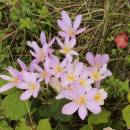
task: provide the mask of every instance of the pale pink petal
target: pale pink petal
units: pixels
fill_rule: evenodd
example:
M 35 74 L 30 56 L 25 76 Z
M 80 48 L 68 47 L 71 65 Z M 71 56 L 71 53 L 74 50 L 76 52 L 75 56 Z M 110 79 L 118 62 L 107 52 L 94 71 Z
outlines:
M 31 55 L 36 58 L 38 58 L 37 55 L 37 54 L 30 50 Z
M 35 64 L 36 65 L 40 62 L 36 59 L 34 59 L 31 63 L 29 67 L 29 71 L 33 72 L 35 68 Z
M 59 31 L 58 34 L 63 37 L 66 37 L 68 34 L 62 31 Z
M 43 70 L 39 65 L 35 65 L 35 70 L 36 70 L 41 73 L 43 72 Z
M 14 84 L 12 83 L 8 83 L 4 85 L 5 86 L 0 87 L 0 93 L 1 93 L 10 89 L 14 87 Z
M 22 89 L 28 89 L 28 87 L 30 84 L 23 82 L 19 83 L 16 85 L 17 88 Z
M 87 28 L 83 28 L 79 29 L 76 33 L 76 35 L 77 35 L 85 31 L 86 29 Z
M 63 21 L 59 20 L 57 20 L 57 23 L 60 28 L 64 31 L 66 32 L 67 31 L 67 27 L 65 23 Z
M 36 42 L 34 40 L 31 44 L 33 45 L 31 45 L 35 52 L 39 52 L 40 48 Z
M 10 81 L 12 78 L 10 76 L 4 75 L 0 75 L 0 78 L 4 80 Z
M 61 40 L 57 37 L 56 38 L 56 39 L 61 48 L 64 48 L 64 45 Z
M 70 45 L 69 45 L 72 49 L 76 44 L 76 39 L 75 38 L 71 38 L 70 43 L 69 41 Z
M 68 61 L 68 62 L 72 62 L 73 59 L 72 55 L 67 54 L 66 57 Z
M 18 64 L 20 65 L 21 69 L 26 71 L 28 69 L 26 65 L 26 64 L 19 59 L 17 59 Z
M 93 101 L 89 101 L 87 105 L 87 107 L 91 112 L 95 114 L 99 114 L 101 112 L 101 108 L 100 105 Z
M 37 87 L 35 91 L 33 93 L 33 97 L 37 97 L 40 87 L 40 84 L 36 84 L 38 85 L 35 87 Z
M 98 53 L 95 57 L 95 61 L 94 59 L 95 65 L 100 65 L 100 64 L 102 60 L 102 56 L 99 54 Z
M 109 59 L 109 55 L 108 54 L 104 54 L 103 53 L 102 58 L 101 64 L 104 65 L 106 63 L 108 63 Z
M 94 65 L 95 63 L 94 64 L 94 59 L 95 59 L 93 54 L 90 52 L 89 51 L 86 55 L 86 59 L 87 61 L 90 65 Z
M 34 73 L 29 72 L 25 71 L 22 72 L 22 73 L 24 81 L 31 83 L 35 83 L 36 82 L 36 78 Z
M 40 40 L 42 44 L 42 45 L 46 43 L 46 37 L 44 32 L 42 31 L 40 35 Z
M 78 53 L 75 51 L 71 50 L 70 53 L 71 55 L 75 55 L 78 56 Z
M 24 91 L 20 97 L 21 100 L 26 100 L 30 98 L 32 94 L 33 93 L 29 90 L 26 90 L 25 93 Z
M 72 27 L 71 19 L 70 18 L 67 12 L 63 10 L 62 9 L 62 14 L 61 12 L 63 22 L 65 22 L 65 23 L 68 27 Z
M 55 41 L 56 38 L 55 37 L 53 38 L 52 39 L 48 44 L 49 47 L 51 47 Z
M 63 106 L 62 111 L 63 114 L 70 115 L 76 112 L 79 106 L 74 102 L 71 102 Z
M 77 15 L 73 24 L 74 31 L 75 29 L 76 31 L 79 27 L 81 23 L 82 17 L 82 15 L 78 15 L 78 17 Z
M 83 120 L 84 120 L 88 113 L 87 112 L 86 106 L 82 106 L 84 105 L 80 106 L 78 111 L 79 117 Z

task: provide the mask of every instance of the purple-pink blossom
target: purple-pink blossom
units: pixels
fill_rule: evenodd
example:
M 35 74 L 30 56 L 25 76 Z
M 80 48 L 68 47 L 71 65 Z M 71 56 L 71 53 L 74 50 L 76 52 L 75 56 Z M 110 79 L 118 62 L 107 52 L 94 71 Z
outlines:
M 81 24 L 82 16 L 83 15 L 77 15 L 73 23 L 71 20 L 71 19 L 66 11 L 62 11 L 61 14 L 61 19 L 57 20 L 57 23 L 60 28 L 62 31 L 59 31 L 59 35 L 63 37 L 69 36 L 67 37 L 75 38 L 75 36 L 85 31 L 85 28 L 79 28 L 80 24 Z

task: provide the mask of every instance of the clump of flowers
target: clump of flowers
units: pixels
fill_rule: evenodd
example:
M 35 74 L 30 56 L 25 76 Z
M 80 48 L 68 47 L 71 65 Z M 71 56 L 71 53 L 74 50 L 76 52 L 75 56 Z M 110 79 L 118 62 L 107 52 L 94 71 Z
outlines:
M 7 70 L 11 76 L 5 75 L 0 75 L 0 79 L 1 78 L 8 81 L 8 83 L 0 88 L 1 93 L 8 90 L 14 86 L 18 89 L 23 90 L 23 94 L 20 97 L 21 100 L 27 100 L 32 96 L 36 98 L 41 87 L 40 83 L 45 81 L 45 84 L 49 85 L 56 90 L 57 94 L 56 99 L 66 99 L 70 101 L 70 102 L 63 106 L 62 111 L 63 114 L 70 115 L 78 111 L 78 115 L 83 121 L 87 115 L 89 111 L 95 114 L 101 113 L 101 106 L 104 105 L 104 101 L 107 97 L 107 93 L 104 89 L 100 88 L 101 81 L 107 77 L 113 75 L 107 68 L 107 64 L 109 61 L 109 54 L 104 54 L 102 55 L 98 54 L 94 55 L 91 51 L 86 54 L 86 59 L 90 66 L 88 66 L 74 57 L 78 56 L 78 52 L 73 49 L 76 44 L 76 35 L 77 35 L 85 31 L 85 28 L 78 29 L 82 20 L 82 16 L 78 15 L 73 23 L 72 22 L 67 12 L 62 11 L 62 19 L 58 20 L 57 22 L 62 31 L 59 32 L 61 37 L 54 37 L 51 41 L 47 42 L 46 37 L 44 32 L 41 32 L 40 41 L 41 39 L 41 47 L 34 41 L 30 42 L 30 41 L 26 44 L 31 48 L 30 53 L 34 58 L 29 67 L 26 66 L 24 62 L 19 59 L 17 60 L 19 65 L 20 65 L 21 69 L 20 71 L 11 67 L 8 67 Z M 62 60 L 56 56 L 52 47 L 54 43 L 60 46 L 60 51 L 64 58 Z

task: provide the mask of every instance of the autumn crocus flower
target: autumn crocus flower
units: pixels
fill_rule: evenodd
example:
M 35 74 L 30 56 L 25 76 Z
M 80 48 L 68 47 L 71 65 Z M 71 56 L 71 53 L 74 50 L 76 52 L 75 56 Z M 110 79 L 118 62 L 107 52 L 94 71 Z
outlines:
M 67 63 L 67 59 L 65 59 L 61 62 L 60 62 L 58 57 L 56 56 L 51 56 L 50 59 L 50 67 L 52 75 L 58 78 L 61 76 L 62 76 L 62 75 L 64 71 L 64 69 Z
M 31 72 L 24 71 L 22 72 L 23 78 L 23 82 L 20 83 L 18 87 L 19 88 L 25 90 L 21 96 L 20 97 L 21 100 L 26 100 L 30 98 L 31 96 L 36 97 L 37 97 L 40 87 L 40 84 L 39 80 L 37 80 L 36 74 Z
M 92 88 L 92 83 L 94 83 L 94 80 L 89 77 L 89 73 L 86 66 L 84 65 L 80 72 L 79 76 L 77 80 L 77 81 L 79 84 L 87 89 Z
M 84 120 L 87 115 L 88 114 L 87 109 L 94 113 L 95 114 L 97 114 L 101 112 L 101 108 L 100 105 L 90 98 L 87 91 L 82 87 L 78 87 L 72 91 L 71 90 L 71 95 L 70 93 L 65 95 L 64 94 L 64 98 L 69 99 L 67 100 L 71 100 L 71 102 L 63 106 L 62 111 L 63 114 L 70 115 L 76 112 L 77 110 L 78 112 L 78 114 L 81 119 Z M 93 92 L 93 89 L 92 89 L 88 91 L 90 92 L 89 93 L 91 93 L 92 90 Z
M 64 43 L 57 37 L 56 39 L 60 47 L 61 47 L 60 52 L 64 54 L 70 63 L 72 61 L 73 57 L 73 55 L 76 55 L 77 57 L 78 53 L 77 52 L 73 50 L 75 45 L 76 45 L 76 40 L 74 39 L 69 40 L 69 37 L 65 37 L 65 42 Z
M 103 65 L 108 63 L 109 59 L 109 55 L 107 54 L 100 55 L 102 54 L 96 54 L 94 57 L 94 54 L 90 52 L 89 51 L 86 55 L 86 59 L 90 65 L 97 68 L 98 69 L 103 66 Z
M 33 60 L 28 68 L 25 63 L 19 59 L 17 59 L 17 61 L 21 69 L 21 71 L 26 71 L 33 72 L 36 64 L 38 64 L 38 61 L 37 60 Z
M 66 66 L 66 70 L 64 74 L 61 78 L 61 82 L 62 86 L 66 86 L 74 82 L 77 82 L 79 76 L 82 68 L 83 68 L 83 63 L 81 62 L 75 61 L 72 63 L 68 63 Z
M 51 47 L 55 40 L 55 38 L 54 38 L 48 43 L 46 42 L 46 38 L 44 32 L 41 32 L 41 38 L 40 36 L 42 47 L 39 47 L 37 43 L 35 41 L 31 42 L 30 41 L 26 44 L 31 47 L 34 51 L 30 50 L 31 55 L 40 62 L 44 62 L 45 58 L 46 58 L 50 55 L 51 55 L 53 51 L 50 47 Z
M 104 64 L 103 67 L 102 67 L 99 69 L 98 69 L 95 67 L 88 67 L 88 71 L 92 80 L 94 80 L 94 82 L 95 82 L 97 87 L 100 87 L 100 82 L 107 77 L 112 75 L 111 71 L 107 69 L 107 64 Z
M 80 23 L 81 25 L 82 15 L 80 15 L 76 16 L 76 17 L 73 23 L 72 22 L 67 12 L 66 11 L 62 11 L 61 16 L 61 20 L 60 18 L 57 22 L 58 26 L 63 30 L 61 31 L 59 31 L 59 35 L 63 36 L 61 37 L 66 37 L 67 36 L 73 38 L 75 38 L 75 36 L 85 31 L 85 28 L 80 28 L 79 30 Z
M 116 37 L 115 40 L 117 47 L 122 48 L 122 49 L 127 47 L 128 43 L 128 35 L 127 34 L 122 32 L 123 33 L 119 33 Z
M 17 70 L 12 67 L 8 67 L 6 70 L 9 72 L 10 76 L 6 75 L 0 75 L 0 78 L 7 81 L 8 83 L 1 87 L 0 88 L 0 93 L 1 93 L 10 89 L 14 87 L 18 87 L 20 82 L 21 82 L 23 78 L 22 77 L 21 73 Z
M 51 73 L 50 66 L 50 60 L 48 57 L 46 60 L 45 58 L 44 67 L 45 68 L 40 67 L 39 65 L 35 65 L 35 70 L 38 72 L 37 75 L 39 79 L 39 81 L 41 81 L 45 80 L 45 83 L 48 84 L 52 75 Z

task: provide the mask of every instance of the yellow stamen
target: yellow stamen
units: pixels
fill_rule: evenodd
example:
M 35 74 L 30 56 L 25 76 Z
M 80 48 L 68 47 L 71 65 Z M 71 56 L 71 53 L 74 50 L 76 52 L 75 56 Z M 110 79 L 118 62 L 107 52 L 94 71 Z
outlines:
M 98 93 L 97 93 L 94 98 L 96 100 L 94 101 L 98 101 L 97 102 L 102 100 L 102 96 Z
M 71 51 L 70 47 L 66 46 L 67 47 L 63 47 L 65 48 L 63 49 L 65 54 L 67 54 Z
M 57 64 L 59 65 L 56 65 L 55 70 L 58 74 L 59 73 L 63 71 L 63 67 L 62 69 L 61 65 Z
M 85 86 L 86 84 L 86 83 L 85 79 L 80 79 L 79 81 L 80 85 Z
M 81 96 L 78 100 L 75 101 L 80 105 L 82 105 L 86 104 L 87 101 L 85 96 Z
M 94 80 L 100 80 L 101 78 L 101 74 L 97 71 L 96 71 L 91 74 L 91 78 Z
M 36 89 L 36 85 L 37 84 L 33 83 L 29 85 L 29 89 L 34 90 Z
M 75 79 L 75 78 L 74 74 L 68 74 L 67 77 L 69 81 L 74 81 Z

